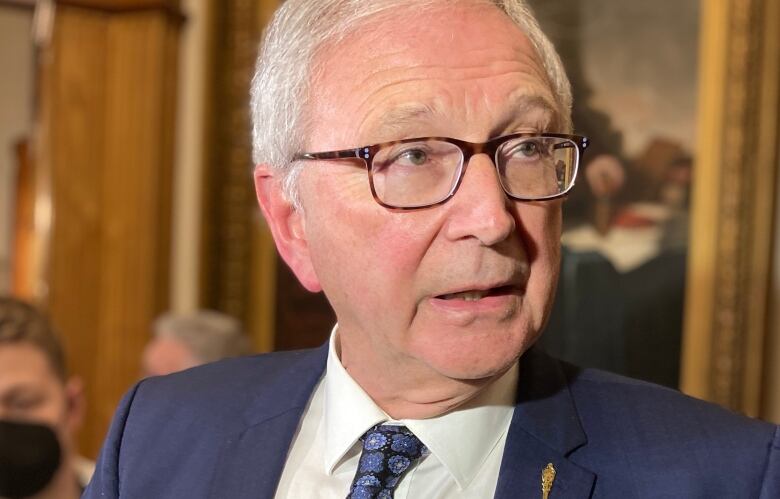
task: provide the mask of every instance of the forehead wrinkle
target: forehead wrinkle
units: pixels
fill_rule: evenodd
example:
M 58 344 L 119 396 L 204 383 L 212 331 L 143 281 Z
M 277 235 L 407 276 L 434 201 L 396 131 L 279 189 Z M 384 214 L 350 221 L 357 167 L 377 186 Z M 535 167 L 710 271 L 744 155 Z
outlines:
M 405 139 L 410 130 L 421 125 L 430 124 L 433 120 L 434 115 L 438 113 L 435 107 L 421 102 L 412 102 L 410 103 L 404 103 L 383 113 L 379 121 L 365 125 L 369 117 L 361 123 L 360 129 L 365 130 L 366 134 L 375 140 L 380 141 Z
M 396 65 L 391 57 L 382 56 L 378 62 L 374 63 L 372 58 L 365 61 L 365 65 L 375 68 L 364 75 L 362 84 L 369 84 L 373 80 L 382 80 L 386 74 L 396 74 L 401 68 L 407 76 L 393 78 L 381 86 L 387 86 L 397 83 L 420 80 L 458 81 L 469 80 L 478 81 L 499 76 L 512 76 L 519 75 L 532 77 L 542 81 L 546 81 L 546 76 L 540 62 L 535 57 L 516 51 L 499 60 L 495 60 L 495 51 L 481 50 L 472 51 L 490 53 L 493 59 L 488 66 L 482 59 L 470 64 L 460 63 L 456 65 L 426 60 L 413 61 L 410 65 L 406 60 L 401 64 Z M 399 54 L 407 58 L 413 53 L 400 51 Z
M 434 126 L 437 116 L 445 118 L 439 106 L 440 102 L 436 100 L 431 104 L 420 102 L 403 103 L 382 113 L 381 118 L 377 121 L 370 121 L 371 115 L 367 116 L 359 127 L 361 139 L 377 142 L 410 138 L 413 130 L 436 128 L 437 132 L 439 128 Z M 519 89 L 510 96 L 503 112 L 499 113 L 499 121 L 491 129 L 487 138 L 498 136 L 519 131 L 519 128 L 531 128 L 535 131 L 544 132 L 559 126 L 558 113 L 554 104 L 546 97 L 537 93 L 529 94 Z M 429 135 L 435 132 L 414 132 L 418 135 Z M 464 139 L 466 137 L 453 137 Z M 469 110 L 463 109 L 468 114 Z
M 352 75 L 348 82 L 342 78 L 343 87 L 371 89 L 368 93 L 363 92 L 340 94 L 335 101 L 357 97 L 360 101 L 347 105 L 357 119 L 354 130 L 356 137 L 332 136 L 333 149 L 423 135 L 437 135 L 443 133 L 453 118 L 470 121 L 469 117 L 486 111 L 493 116 L 490 130 L 483 130 L 480 135 L 493 133 L 493 124 L 502 123 L 510 132 L 517 122 L 524 126 L 530 121 L 539 128 L 548 128 L 553 120 L 558 121 L 560 112 L 552 94 L 545 99 L 551 113 L 544 112 L 544 117 L 527 120 L 522 119 L 522 115 L 537 110 L 524 106 L 508 111 L 513 105 L 507 96 L 507 104 L 488 103 L 485 95 L 480 99 L 477 94 L 467 97 L 461 106 L 453 107 L 433 99 L 448 101 L 458 96 L 445 95 L 450 81 L 463 82 L 470 79 L 476 87 L 483 81 L 499 76 L 517 79 L 517 89 L 507 88 L 509 94 L 531 90 L 524 85 L 524 80 L 541 82 L 551 94 L 552 88 L 536 51 L 520 30 L 517 40 L 498 47 L 483 45 L 478 37 L 467 50 L 467 54 L 445 60 L 433 59 L 428 52 L 417 52 L 417 46 L 408 40 L 402 45 L 392 45 L 384 50 L 366 50 L 366 45 L 377 33 L 365 38 L 364 34 L 353 43 L 354 32 L 324 47 L 317 55 L 319 70 L 315 79 L 319 82 L 331 72 L 323 70 L 335 59 L 360 60 L 362 66 L 370 70 Z M 445 91 L 443 95 L 423 97 L 433 102 L 403 102 L 415 93 L 402 85 L 421 81 L 434 84 L 437 80 Z M 439 33 L 441 44 L 454 36 L 455 30 Z M 333 114 L 343 113 L 345 109 L 335 102 L 328 106 Z M 376 103 L 377 95 L 382 95 L 380 101 L 390 101 L 386 111 Z M 460 113 L 459 117 L 449 116 L 453 112 Z M 535 93 L 547 93 L 536 88 Z
M 490 66 L 485 66 L 478 62 L 454 68 L 448 65 L 423 62 L 404 68 L 404 75 L 395 74 L 398 68 L 392 65 L 381 67 L 365 75 L 360 84 L 364 88 L 371 88 L 373 83 L 378 83 L 355 108 L 372 108 L 369 104 L 377 94 L 388 93 L 384 98 L 407 94 L 409 90 L 402 87 L 395 91 L 387 90 L 398 85 L 412 84 L 419 81 L 443 84 L 442 88 L 447 89 L 447 82 L 454 81 L 459 84 L 471 80 L 474 86 L 480 86 L 481 82 L 499 76 L 521 82 L 527 79 L 541 81 L 552 92 L 547 79 L 534 55 L 512 50 L 513 57 L 491 62 Z M 412 102 L 399 104 L 397 109 L 392 109 L 375 120 L 372 112 L 368 111 L 358 125 L 362 140 L 394 140 L 404 138 L 409 132 L 403 128 L 424 125 L 433 125 L 434 114 L 441 114 L 443 93 L 432 105 L 424 102 Z M 526 88 L 520 82 L 517 89 L 511 92 L 507 101 L 518 101 L 516 106 L 514 102 L 509 102 L 504 108 L 517 107 L 513 116 L 507 116 L 501 121 L 509 127 L 517 121 L 517 117 L 537 108 L 550 115 L 534 121 L 543 122 L 536 127 L 541 129 L 549 127 L 554 117 L 557 125 L 559 110 L 551 95 L 544 96 L 536 92 L 533 101 L 524 99 Z M 477 111 L 474 103 L 464 102 L 463 111 L 467 114 Z M 483 101 L 483 109 L 489 109 L 488 103 Z M 497 114 L 503 117 L 507 114 L 499 110 Z M 394 76 L 385 80 L 386 72 Z

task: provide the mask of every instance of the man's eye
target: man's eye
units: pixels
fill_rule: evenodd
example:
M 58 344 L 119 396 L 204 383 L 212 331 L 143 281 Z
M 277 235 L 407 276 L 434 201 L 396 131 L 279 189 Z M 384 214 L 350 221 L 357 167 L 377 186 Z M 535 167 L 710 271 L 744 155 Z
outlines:
M 393 162 L 397 164 L 410 164 L 416 166 L 420 166 L 425 165 L 428 161 L 428 154 L 424 151 L 420 149 L 409 149 L 398 154 Z
M 540 150 L 539 146 L 536 142 L 532 142 L 524 142 L 518 145 L 513 151 L 513 155 L 520 155 L 526 157 L 533 157 L 539 154 Z

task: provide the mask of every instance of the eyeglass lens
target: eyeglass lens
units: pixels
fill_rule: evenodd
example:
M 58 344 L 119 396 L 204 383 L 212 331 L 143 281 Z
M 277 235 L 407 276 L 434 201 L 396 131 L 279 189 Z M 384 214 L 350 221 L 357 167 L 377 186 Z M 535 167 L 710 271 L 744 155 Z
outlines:
M 435 204 L 449 197 L 456 188 L 464 166 L 464 153 L 458 145 L 448 142 L 433 139 L 398 143 L 386 146 L 379 150 L 374 157 L 371 170 L 373 187 L 376 195 L 384 204 L 400 208 L 420 207 Z M 524 200 L 538 200 L 556 196 L 568 190 L 572 185 L 579 152 L 576 144 L 571 139 L 546 137 L 524 137 L 507 140 L 497 148 L 494 160 L 502 187 L 512 197 Z

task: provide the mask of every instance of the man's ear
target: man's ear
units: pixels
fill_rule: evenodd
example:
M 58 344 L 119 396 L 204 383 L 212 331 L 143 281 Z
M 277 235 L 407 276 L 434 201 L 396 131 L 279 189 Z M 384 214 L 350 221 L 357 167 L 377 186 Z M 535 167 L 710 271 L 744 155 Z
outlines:
M 291 269 L 303 286 L 311 292 L 321 291 L 321 286 L 313 267 L 309 252 L 308 242 L 306 236 L 304 215 L 287 200 L 283 192 L 281 181 L 272 169 L 267 165 L 262 164 L 255 167 L 254 178 L 257 198 L 261 209 L 273 236 L 279 254 Z
M 66 415 L 69 438 L 75 438 L 75 434 L 79 431 L 83 423 L 85 408 L 84 384 L 80 377 L 72 376 L 65 383 Z

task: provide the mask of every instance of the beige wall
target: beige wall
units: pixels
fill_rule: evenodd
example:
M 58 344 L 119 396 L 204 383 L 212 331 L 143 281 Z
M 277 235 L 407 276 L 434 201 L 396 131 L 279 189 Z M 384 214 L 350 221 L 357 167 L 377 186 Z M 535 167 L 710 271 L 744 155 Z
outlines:
M 204 115 L 208 53 L 207 38 L 208 0 L 183 0 L 181 8 L 188 20 L 181 34 L 178 93 L 177 128 L 173 188 L 172 240 L 170 304 L 173 311 L 184 312 L 197 308 L 199 295 L 199 274 L 202 201 L 202 186 L 204 157 Z
M 12 227 L 16 160 L 13 147 L 16 141 L 29 133 L 32 118 L 33 50 L 30 34 L 32 11 L 0 7 L 0 247 L 0 293 L 8 292 L 10 283 L 11 233 Z

